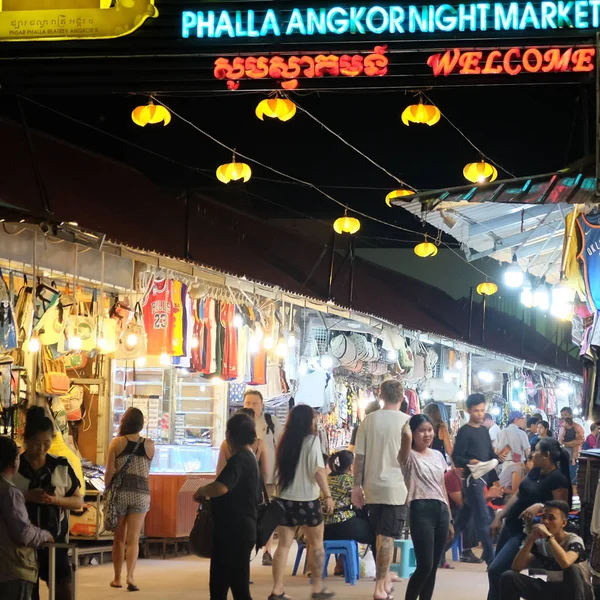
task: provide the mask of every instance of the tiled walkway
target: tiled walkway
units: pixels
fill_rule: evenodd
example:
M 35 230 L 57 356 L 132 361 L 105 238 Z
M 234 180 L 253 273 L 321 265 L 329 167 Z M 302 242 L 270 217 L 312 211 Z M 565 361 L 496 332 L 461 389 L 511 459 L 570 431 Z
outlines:
M 136 580 L 142 592 L 134 595 L 135 600 L 147 599 L 152 600 L 209 600 L 208 585 L 208 561 L 191 557 L 162 560 L 139 560 Z M 434 600 L 485 600 L 487 593 L 487 579 L 484 566 L 474 566 L 454 563 L 456 570 L 439 570 Z M 126 600 L 129 596 L 128 591 L 111 589 L 108 585 L 112 578 L 112 564 L 82 567 L 78 572 L 78 591 L 77 600 Z M 336 592 L 339 600 L 361 599 L 368 600 L 372 599 L 373 585 L 372 581 L 359 581 L 355 587 L 344 583 L 343 579 L 331 577 L 327 581 L 328 586 Z M 254 600 L 266 600 L 271 589 L 271 569 L 260 565 L 259 559 L 256 559 L 256 566 L 252 568 L 252 578 L 255 583 L 251 587 Z M 286 582 L 286 592 L 295 600 L 309 599 L 308 579 L 302 577 L 294 577 L 289 576 Z M 407 583 L 396 584 L 394 596 L 397 600 L 403 600 Z M 46 593 L 43 589 L 42 599 L 46 599 Z

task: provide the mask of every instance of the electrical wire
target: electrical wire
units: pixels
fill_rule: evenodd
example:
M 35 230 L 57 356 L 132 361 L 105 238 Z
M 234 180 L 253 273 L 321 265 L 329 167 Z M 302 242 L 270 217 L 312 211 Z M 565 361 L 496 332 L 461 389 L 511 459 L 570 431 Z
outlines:
M 441 115 L 483 158 L 484 158 L 506 173 L 515 179 L 516 175 L 514 174 L 487 155 L 477 146 L 469 139 L 465 133 L 448 118 L 448 116 L 437 107 Z M 424 92 L 420 92 L 423 97 L 428 100 L 431 104 L 435 104 Z
M 193 171 L 205 176 L 214 178 L 207 173 L 208 169 L 200 169 L 154 151 L 111 133 L 30 98 L 23 96 L 19 96 L 28 102 L 62 117 L 66 119 L 142 151 L 169 162 Z M 345 204 L 326 193 L 318 186 L 289 175 L 236 152 L 237 155 L 256 163 L 304 187 L 309 187 L 328 198 L 341 207 L 367 219 L 400 231 L 420 235 L 422 232 L 397 225 L 372 216 L 349 207 Z M 233 149 L 211 136 L 177 113 L 157 98 L 153 98 L 156 102 L 164 106 L 180 119 L 219 145 L 234 153 Z M 458 253 L 448 244 L 442 241 L 441 245 L 447 248 L 470 267 L 489 279 L 493 279 Z M 329 186 L 347 189 L 340 186 Z
M 350 148 L 397 182 L 401 185 L 410 189 L 416 192 L 418 190 L 411 186 L 382 166 L 360 150 L 354 146 L 340 135 L 326 125 L 306 109 L 294 101 L 294 103 L 298 109 L 307 115 L 323 128 Z

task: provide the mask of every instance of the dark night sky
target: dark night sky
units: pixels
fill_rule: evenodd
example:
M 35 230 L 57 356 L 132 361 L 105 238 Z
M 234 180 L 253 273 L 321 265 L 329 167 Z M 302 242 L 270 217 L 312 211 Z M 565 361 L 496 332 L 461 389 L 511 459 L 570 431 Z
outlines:
M 130 120 L 131 110 L 145 98 L 119 95 L 91 96 L 55 96 L 31 98 L 81 121 L 206 172 L 206 177 L 151 155 L 24 101 L 23 107 L 30 126 L 124 162 L 140 170 L 162 185 L 175 188 L 196 187 L 267 216 L 298 217 L 287 208 L 329 220 L 342 211 L 323 196 L 305 187 L 261 180 L 282 178 L 253 164 L 254 178 L 243 187 L 237 184 L 231 192 L 212 177 L 217 166 L 230 160 L 230 153 L 174 117 L 171 125 L 140 128 Z M 350 206 L 410 228 L 421 229 L 420 223 L 402 209 L 389 209 L 384 202 L 385 194 L 396 186 L 392 180 L 300 112 L 290 122 L 258 121 L 253 112 L 263 94 L 227 92 L 194 98 L 162 97 L 164 102 L 216 138 L 248 155 L 299 178 L 327 187 L 329 193 Z M 575 85 L 516 86 L 432 89 L 427 93 L 440 108 L 479 148 L 518 177 L 560 169 L 584 155 L 584 87 Z M 415 102 L 414 94 L 401 91 L 365 92 L 312 92 L 295 96 L 307 110 L 362 151 L 416 188 L 422 189 L 465 184 L 461 171 L 465 163 L 478 160 L 478 153 L 444 120 L 432 127 L 420 125 L 405 127 L 399 119 L 404 106 Z M 407 240 L 412 236 L 385 227 L 364 227 L 363 234 Z M 20 120 L 15 97 L 0 98 L 0 115 Z M 261 201 L 257 195 L 272 200 L 286 209 Z M 593 123 L 593 105 L 589 99 L 589 120 Z

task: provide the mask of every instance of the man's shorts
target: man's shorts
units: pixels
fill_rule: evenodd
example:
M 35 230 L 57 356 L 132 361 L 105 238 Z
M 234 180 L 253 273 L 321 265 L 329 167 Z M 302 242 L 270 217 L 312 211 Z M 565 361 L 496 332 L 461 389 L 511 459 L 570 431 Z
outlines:
M 371 504 L 366 507 L 368 512 L 370 522 L 375 534 L 396 539 L 401 537 L 407 517 L 407 505 L 401 505 Z

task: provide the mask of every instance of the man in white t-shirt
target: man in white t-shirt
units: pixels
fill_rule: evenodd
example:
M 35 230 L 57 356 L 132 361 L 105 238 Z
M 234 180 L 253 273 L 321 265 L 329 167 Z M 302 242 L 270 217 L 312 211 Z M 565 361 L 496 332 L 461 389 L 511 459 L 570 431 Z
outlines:
M 501 430 L 494 419 L 492 415 L 488 413 L 485 413 L 483 425 L 489 430 L 489 434 L 493 445 L 494 445 Z
M 384 403 L 383 408 L 365 417 L 358 430 L 355 451 L 354 474 L 354 484 L 352 494 L 352 502 L 355 507 L 359 508 L 366 504 L 372 526 L 377 537 L 376 582 L 374 600 L 387 600 L 391 587 L 390 567 L 392 560 L 394 540 L 401 535 L 406 517 L 406 505 L 407 489 L 397 457 L 401 444 L 403 427 L 409 420 L 409 416 L 399 411 L 404 394 L 402 382 L 391 380 L 382 382 L 380 389 L 380 396 Z
M 264 441 L 267 455 L 267 477 L 265 484 L 269 497 L 273 497 L 275 490 L 275 477 L 276 449 L 280 436 L 280 427 L 277 419 L 273 416 L 264 412 L 264 403 L 262 394 L 258 390 L 248 389 L 244 394 L 244 408 L 254 409 L 257 438 Z M 265 546 L 262 559 L 263 566 L 272 566 L 272 556 L 271 551 L 272 539 L 271 537 Z

